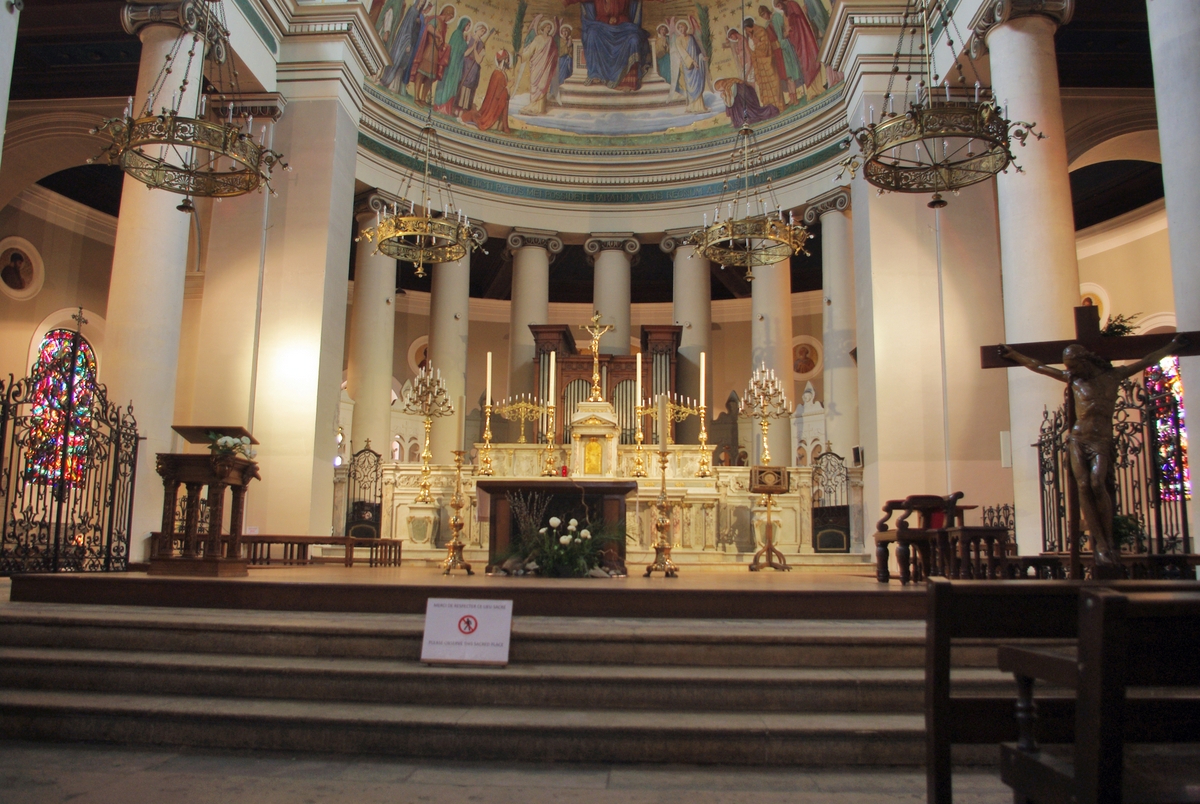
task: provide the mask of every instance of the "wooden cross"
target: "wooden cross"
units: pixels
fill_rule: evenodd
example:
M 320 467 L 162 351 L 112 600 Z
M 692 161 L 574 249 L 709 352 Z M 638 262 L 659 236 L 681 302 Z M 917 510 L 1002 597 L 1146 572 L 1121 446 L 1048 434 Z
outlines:
M 591 348 L 593 359 L 592 387 L 589 402 L 603 401 L 600 386 L 599 359 L 598 361 L 600 339 L 604 334 L 614 329 L 614 325 L 600 325 L 601 313 L 596 310 L 591 318 L 592 326 L 578 325 L 581 329 L 592 335 Z
M 1008 345 L 1015 351 L 1048 365 L 1063 364 L 1063 351 L 1072 344 L 1081 344 L 1095 354 L 1108 360 L 1136 360 L 1169 344 L 1177 333 L 1111 337 L 1102 335 L 1099 324 L 1099 309 L 1094 306 L 1074 307 L 1076 338 L 1071 340 L 1033 342 Z M 1068 461 L 1067 470 L 1067 532 L 1072 578 L 1080 578 L 1082 567 L 1079 556 L 1080 532 L 1080 514 L 1076 487 Z M 985 369 L 1021 367 L 1018 363 L 1001 356 L 1001 345 L 981 346 L 981 367 Z M 1180 356 L 1200 355 L 1200 331 L 1183 332 L 1189 343 L 1176 354 Z M 1073 427 L 1075 420 L 1073 396 L 1070 392 L 1065 394 L 1066 402 L 1067 429 Z

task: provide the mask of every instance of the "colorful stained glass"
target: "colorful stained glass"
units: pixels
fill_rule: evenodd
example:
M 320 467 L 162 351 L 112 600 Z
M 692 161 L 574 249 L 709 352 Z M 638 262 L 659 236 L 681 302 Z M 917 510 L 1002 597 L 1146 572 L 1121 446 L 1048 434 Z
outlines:
M 92 403 L 96 380 L 96 361 L 91 347 L 82 337 L 78 338 L 77 352 L 73 344 L 76 334 L 65 328 L 49 332 L 42 342 L 32 374 L 35 382 L 30 417 L 30 427 L 25 451 L 27 480 L 48 484 L 57 484 L 62 478 L 70 486 L 82 481 L 87 463 L 90 440 Z
M 1145 383 L 1151 398 L 1150 409 L 1154 411 L 1157 442 L 1158 462 L 1160 469 L 1160 496 L 1165 500 L 1191 499 L 1190 474 L 1187 455 L 1188 440 L 1185 419 L 1183 388 L 1177 357 L 1170 356 L 1145 371 Z

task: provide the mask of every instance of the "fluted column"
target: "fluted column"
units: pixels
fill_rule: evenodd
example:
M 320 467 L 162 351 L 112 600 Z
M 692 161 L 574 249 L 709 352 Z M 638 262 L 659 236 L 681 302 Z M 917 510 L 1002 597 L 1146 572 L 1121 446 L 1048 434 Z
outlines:
M 149 191 L 135 179 L 125 175 L 115 242 L 106 316 L 105 357 L 101 379 L 108 387 L 109 400 L 122 405 L 132 402 L 140 436 L 146 438 L 139 446 L 131 542 L 131 560 L 141 560 L 144 537 L 161 525 L 163 485 L 155 470 L 155 454 L 174 451 L 177 445 L 172 430 L 190 220 L 190 216 L 175 209 L 181 197 L 161 190 Z M 142 44 L 136 96 L 139 102 L 147 97 L 181 29 L 166 25 L 147 25 L 138 31 Z M 200 82 L 200 63 L 193 64 L 187 92 L 179 107 L 192 108 Z M 167 87 L 160 92 L 160 99 L 179 89 L 187 57 L 179 59 Z
M 20 14 L 20 9 L 16 4 L 9 2 L 0 11 L 0 157 L 2 157 L 2 150 L 11 85 L 17 33 Z
M 752 339 L 751 368 L 763 366 L 774 370 L 789 401 L 796 402 L 791 353 L 793 330 L 791 306 L 791 276 L 790 261 L 784 260 L 776 264 L 754 268 L 752 283 L 752 312 L 751 329 Z M 794 463 L 791 446 L 790 421 L 786 418 L 772 420 L 768 440 L 773 465 L 785 466 Z M 755 437 L 750 458 L 756 464 L 761 462 L 761 438 Z
M 357 244 L 353 298 L 350 313 L 347 370 L 347 393 L 355 402 L 351 438 L 354 451 L 368 446 L 388 459 L 391 455 L 390 438 L 391 401 L 394 354 L 395 299 L 397 267 L 396 259 L 376 251 L 376 243 L 364 239 Z M 355 215 L 359 231 L 374 227 L 389 201 L 377 193 L 367 192 L 356 198 Z
M 678 391 L 686 397 L 700 398 L 700 353 L 709 354 L 709 364 L 704 395 L 710 422 L 713 405 L 711 356 L 712 326 L 710 261 L 696 253 L 695 247 L 683 241 L 691 229 L 668 231 L 659 248 L 673 257 L 673 321 L 682 328 L 677 356 L 676 383 Z M 692 416 L 677 425 L 676 436 L 677 443 L 698 443 L 699 422 Z
M 1016 150 L 1023 172 L 1011 170 L 997 178 L 1006 341 L 1013 343 L 1071 338 L 1074 333 L 1072 309 L 1080 302 L 1078 269 L 1064 125 L 1053 38 L 1058 25 L 1070 21 L 1074 0 L 1005 0 L 991 5 L 991 15 L 975 26 L 989 48 L 994 92 L 1010 120 L 1033 122 L 1046 137 Z M 1040 480 L 1035 449 L 1027 446 L 1036 442 L 1044 408 L 1055 409 L 1062 403 L 1062 384 L 1022 368 L 1008 370 L 1017 538 L 1022 553 L 1037 552 L 1041 548 Z
M 824 405 L 826 416 L 826 437 L 832 450 L 850 460 L 850 450 L 859 443 L 858 400 L 858 368 L 851 353 L 856 347 L 856 330 L 853 240 L 849 189 L 840 187 L 811 201 L 804 214 L 805 223 L 811 225 L 820 220 L 822 258 L 824 367 L 822 372 Z
M 470 251 L 457 262 L 437 264 L 432 268 L 429 349 L 430 364 L 441 373 L 450 401 L 455 407 L 455 415 L 434 419 L 431 437 L 431 448 L 434 464 L 453 464 L 453 450 L 467 449 L 459 425 L 459 406 L 461 401 L 468 409 L 460 413 L 464 418 L 469 411 L 469 404 L 465 399 L 467 378 L 470 283 Z M 478 242 L 486 241 L 486 232 L 480 225 L 472 225 L 472 231 Z
M 594 262 L 594 278 L 593 309 L 601 314 L 600 324 L 613 325 L 613 330 L 602 341 L 600 351 L 605 354 L 630 355 L 630 317 L 631 269 L 633 259 L 640 249 L 640 244 L 631 233 L 593 233 L 584 244 L 585 251 Z
M 537 392 L 537 367 L 535 363 L 535 341 L 528 325 L 548 323 L 549 267 L 552 256 L 562 252 L 563 244 L 556 232 L 521 228 L 515 228 L 506 241 L 513 254 L 512 287 L 510 311 L 510 351 L 508 395 Z

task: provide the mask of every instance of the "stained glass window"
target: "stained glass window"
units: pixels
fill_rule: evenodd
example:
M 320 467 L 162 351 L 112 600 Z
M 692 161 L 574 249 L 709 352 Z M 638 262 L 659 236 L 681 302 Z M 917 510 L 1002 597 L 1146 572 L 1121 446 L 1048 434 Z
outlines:
M 35 383 L 30 418 L 30 428 L 26 445 L 26 479 L 36 482 L 55 485 L 62 478 L 71 486 L 82 480 L 87 465 L 91 428 L 91 411 L 96 379 L 96 363 L 92 347 L 80 336 L 72 365 L 74 333 L 64 328 L 48 332 L 41 345 L 33 371 Z M 66 466 L 64 479 L 63 470 L 64 457 Z
M 1159 462 L 1162 472 L 1160 478 L 1160 493 L 1163 500 L 1191 499 L 1190 475 L 1187 457 L 1188 440 L 1186 427 L 1182 385 L 1178 357 L 1170 356 L 1146 370 L 1145 382 L 1152 399 L 1151 408 L 1154 412 Z

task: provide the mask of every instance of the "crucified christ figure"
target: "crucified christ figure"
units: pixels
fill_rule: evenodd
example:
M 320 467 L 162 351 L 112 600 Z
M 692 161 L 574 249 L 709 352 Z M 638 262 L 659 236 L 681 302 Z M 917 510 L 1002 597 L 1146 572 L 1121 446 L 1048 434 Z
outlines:
M 1079 344 L 1069 345 L 1063 353 L 1064 370 L 1053 368 L 1014 350 L 1006 344 L 999 345 L 1000 355 L 1036 372 L 1069 384 L 1074 401 L 1075 421 L 1068 438 L 1071 469 L 1078 489 L 1080 509 L 1087 529 L 1092 539 L 1096 567 L 1115 567 L 1120 565 L 1119 547 L 1114 542 L 1113 530 L 1115 481 L 1113 419 L 1118 394 L 1123 381 L 1188 346 L 1188 341 L 1178 334 L 1168 345 L 1130 364 L 1118 367 Z

